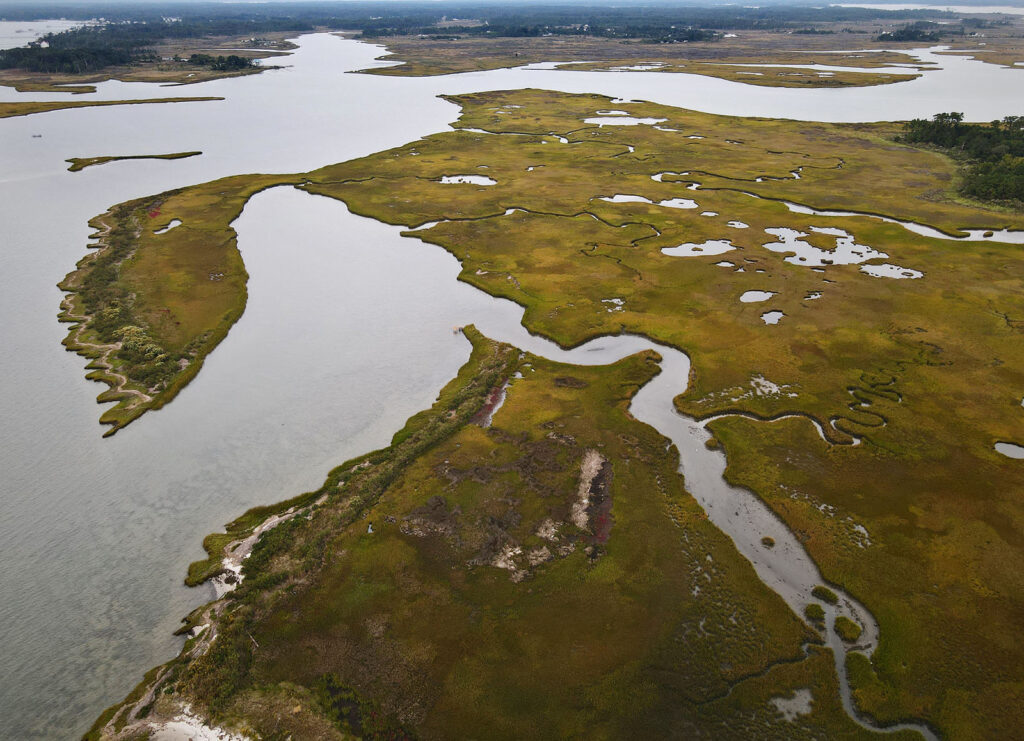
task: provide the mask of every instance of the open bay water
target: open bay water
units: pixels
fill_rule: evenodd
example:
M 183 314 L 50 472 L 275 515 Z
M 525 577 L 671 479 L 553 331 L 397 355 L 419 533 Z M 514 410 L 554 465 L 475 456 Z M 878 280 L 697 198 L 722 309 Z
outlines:
M 67 330 L 55 320 L 61 295 L 55 285 L 86 251 L 88 219 L 120 201 L 243 172 L 298 172 L 372 153 L 448 128 L 459 109 L 437 95 L 531 87 L 649 100 L 719 113 L 825 120 L 862 121 L 927 116 L 954 106 L 975 121 L 1015 114 L 1024 89 L 1024 73 L 952 57 L 932 57 L 945 68 L 900 85 L 838 90 L 795 90 L 762 88 L 697 76 L 659 73 L 591 73 L 520 69 L 410 79 L 346 73 L 373 65 L 381 48 L 324 34 L 301 37 L 297 52 L 276 62 L 287 67 L 262 74 L 181 87 L 111 82 L 77 100 L 209 95 L 226 97 L 218 102 L 125 106 L 65 111 L 0 120 L 0 222 L 3 226 L 0 307 L 2 443 L 0 447 L 0 592 L 0 738 L 70 738 L 84 731 L 104 707 L 122 698 L 149 668 L 174 656 L 181 643 L 171 635 L 183 615 L 213 595 L 209 589 L 188 590 L 181 584 L 188 562 L 202 556 L 201 538 L 253 505 L 277 501 L 317 486 L 333 464 L 386 443 L 407 417 L 428 405 L 468 356 L 468 343 L 450 327 L 468 319 L 485 324 L 491 300 L 452 280 L 446 261 L 364 250 L 374 239 L 352 227 L 334 252 L 308 246 L 339 238 L 314 219 L 276 236 L 270 261 L 241 244 L 251 278 L 247 311 L 196 379 L 168 408 L 148 414 L 110 439 L 102 439 L 95 396 L 104 387 L 84 380 L 84 360 L 59 345 Z M 68 173 L 67 157 L 165 153 L 201 149 L 201 157 L 174 161 L 127 161 Z M 0 100 L 62 100 L 63 94 L 20 94 L 0 88 Z M 425 253 L 437 249 L 406 240 Z

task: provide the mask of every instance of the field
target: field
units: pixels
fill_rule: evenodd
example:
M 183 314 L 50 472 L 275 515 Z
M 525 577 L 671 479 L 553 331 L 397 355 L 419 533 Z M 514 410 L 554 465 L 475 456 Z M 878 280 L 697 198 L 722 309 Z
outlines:
M 676 406 L 709 423 L 730 462 L 727 477 L 754 490 L 798 533 L 826 577 L 862 601 L 880 621 L 881 644 L 872 661 L 856 657 L 848 668 L 860 709 L 881 721 L 920 718 L 951 738 L 1009 737 L 1024 719 L 1024 657 L 1016 637 L 1024 607 L 1024 586 L 1016 568 L 1024 550 L 1021 464 L 993 450 L 997 441 L 1019 442 L 1024 391 L 1024 259 L 1018 246 L 992 241 L 956 241 L 962 229 L 1024 228 L 1024 214 L 956 199 L 956 164 L 938 153 L 898 144 L 896 124 L 840 125 L 722 117 L 649 104 L 527 90 L 454 97 L 464 110 L 456 130 L 303 175 L 233 177 L 129 204 L 112 236 L 124 236 L 127 255 L 115 279 L 135 298 L 129 311 L 162 347 L 190 353 L 184 370 L 153 393 L 152 406 L 170 401 L 243 310 L 245 277 L 229 225 L 252 193 L 278 183 L 343 200 L 353 212 L 418 229 L 408 234 L 452 252 L 463 264 L 461 280 L 524 305 L 526 327 L 569 347 L 606 333 L 635 332 L 686 351 L 694 361 L 690 387 Z M 512 735 L 570 733 L 591 725 L 610 738 L 671 721 L 693 734 L 733 732 L 765 709 L 763 677 L 719 702 L 693 692 L 796 660 L 773 670 L 834 698 L 827 660 L 799 648 L 814 633 L 785 610 L 703 518 L 653 431 L 626 418 L 621 405 L 652 370 L 642 357 L 601 369 L 568 369 L 533 358 L 489 429 L 466 425 L 437 438 L 368 498 L 329 479 L 324 513 L 273 541 L 218 620 L 223 641 L 174 675 L 180 699 L 214 698 L 208 709 L 223 720 L 257 723 L 276 706 L 325 707 L 349 690 L 393 720 L 431 738 L 438 733 L 435 710 L 460 727 L 488 727 L 504 717 Z M 608 544 L 587 541 L 522 578 L 478 554 L 490 535 L 530 553 L 542 545 L 529 533 L 545 510 L 561 518 L 591 450 L 610 463 L 613 523 Z M 742 633 L 734 626 L 717 637 L 714 657 L 691 641 L 698 616 L 683 576 L 695 552 L 680 533 L 699 540 L 732 588 L 710 615 L 751 609 Z M 854 732 L 833 702 L 815 708 L 830 737 Z M 548 704 L 566 709 L 550 729 L 530 725 Z M 926 237 L 870 214 L 928 225 L 938 232 Z M 566 623 L 580 625 L 579 654 L 564 648 Z M 865 215 L 822 216 L 812 210 L 840 209 Z M 654 656 L 674 662 L 662 673 L 652 670 Z M 90 275 L 85 262 L 69 289 Z M 725 726 L 707 725 L 716 707 Z M 154 235 L 174 217 L 183 224 Z M 126 423 L 116 410 L 103 421 Z M 633 116 L 648 123 L 615 126 Z M 431 614 L 426 628 L 411 616 Z M 669 639 L 685 625 L 687 640 Z

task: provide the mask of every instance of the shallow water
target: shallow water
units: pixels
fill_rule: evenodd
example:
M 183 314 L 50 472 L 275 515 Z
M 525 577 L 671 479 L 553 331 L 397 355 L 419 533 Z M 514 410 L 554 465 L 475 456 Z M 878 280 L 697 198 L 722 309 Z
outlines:
M 466 175 L 442 176 L 439 182 L 443 184 L 469 184 L 487 186 L 492 186 L 498 184 L 494 179 L 484 176 L 470 174 Z
M 168 408 L 149 414 L 111 439 L 102 439 L 94 397 L 103 387 L 83 379 L 84 360 L 60 347 L 65 330 L 54 320 L 61 294 L 54 285 L 84 253 L 90 217 L 123 200 L 242 172 L 296 172 L 372 153 L 446 128 L 459 109 L 436 95 L 529 86 L 608 94 L 626 100 L 638 97 L 715 112 L 847 120 L 929 114 L 946 109 L 951 94 L 968 116 L 985 120 L 1015 112 L 1024 80 L 1018 73 L 956 58 L 937 58 L 950 69 L 889 90 L 771 90 L 691 75 L 508 70 L 417 79 L 344 74 L 371 64 L 381 49 L 327 35 L 306 36 L 280 71 L 183 87 L 111 82 L 76 100 L 222 94 L 227 101 L 75 110 L 0 120 L 0 222 L 5 226 L 0 297 L 3 386 L 0 407 L 9 423 L 2 434 L 0 500 L 0 639 L 4 647 L 4 675 L 0 682 L 0 717 L 10 738 L 66 738 L 82 733 L 103 707 L 121 698 L 150 667 L 173 656 L 179 644 L 171 634 L 181 616 L 211 593 L 180 586 L 187 562 L 202 555 L 200 538 L 252 505 L 271 502 L 317 486 L 332 464 L 386 443 L 409 415 L 427 406 L 468 355 L 468 344 L 450 328 L 468 320 L 529 348 L 530 336 L 491 316 L 495 301 L 453 280 L 454 259 L 435 263 L 437 250 L 403 239 L 402 259 L 393 259 L 372 233 L 330 231 L 339 204 L 292 223 L 291 231 L 264 230 L 277 238 L 263 256 L 244 238 L 251 301 L 244 316 L 193 383 Z M 69 174 L 65 158 L 193 150 L 205 153 L 189 160 L 125 160 Z M 67 94 L 22 94 L 0 87 L 0 100 L 64 100 Z M 259 208 L 259 199 L 238 224 L 241 232 Z M 617 350 L 633 351 L 621 338 Z M 303 194 L 301 204 L 320 202 Z
M 672 247 L 662 248 L 661 252 L 666 255 L 674 257 L 698 257 L 720 255 L 733 250 L 737 248 L 728 240 L 709 240 L 702 243 L 685 243 Z
M 996 451 L 1007 457 L 1015 459 L 1024 459 L 1024 446 L 1013 443 L 1003 442 L 997 442 L 994 447 Z

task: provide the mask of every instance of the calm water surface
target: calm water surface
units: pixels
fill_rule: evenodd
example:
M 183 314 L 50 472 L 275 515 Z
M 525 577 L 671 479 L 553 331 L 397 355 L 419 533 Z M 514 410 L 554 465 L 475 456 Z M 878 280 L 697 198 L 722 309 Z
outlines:
M 53 20 L 42 20 L 27 22 L 0 22 L 0 49 L 7 49 L 25 46 L 30 42 L 49 33 L 58 33 L 84 24 L 77 21 Z
M 148 668 L 173 656 L 180 644 L 170 635 L 181 617 L 210 594 L 180 586 L 188 562 L 201 555 L 200 538 L 247 508 L 316 487 L 332 464 L 385 443 L 409 415 L 426 406 L 468 355 L 468 344 L 450 326 L 472 320 L 485 326 L 497 303 L 454 281 L 450 265 L 413 239 L 404 248 L 382 245 L 353 225 L 340 239 L 322 208 L 274 237 L 271 250 L 246 248 L 247 210 L 238 224 L 251 280 L 248 311 L 197 378 L 174 403 L 107 440 L 101 439 L 95 396 L 103 387 L 83 380 L 83 359 L 62 350 L 63 327 L 54 320 L 61 294 L 54 285 L 85 251 L 89 218 L 122 200 L 241 172 L 296 172 L 364 155 L 446 129 L 459 110 L 436 95 L 528 86 L 650 100 L 720 113 L 839 120 L 871 120 L 931 115 L 951 105 L 980 121 L 1019 112 L 1024 73 L 956 58 L 934 57 L 945 69 L 900 86 L 818 91 L 766 89 L 695 76 L 652 73 L 582 73 L 521 69 L 417 79 L 344 74 L 372 64 L 379 48 L 326 35 L 306 36 L 286 68 L 255 76 L 168 89 L 148 84 L 104 83 L 94 96 L 75 96 L 75 100 L 218 94 L 226 101 L 79 110 L 0 120 L 0 222 L 4 230 L 0 279 L 1 410 L 7 423 L 0 437 L 0 636 L 4 649 L 0 688 L 0 738 L 67 738 L 82 732 L 103 707 L 121 698 Z M 180 161 L 129 161 L 68 174 L 65 157 L 164 153 L 195 149 L 205 155 Z M 26 94 L 0 88 L 0 100 L 62 100 L 61 94 Z

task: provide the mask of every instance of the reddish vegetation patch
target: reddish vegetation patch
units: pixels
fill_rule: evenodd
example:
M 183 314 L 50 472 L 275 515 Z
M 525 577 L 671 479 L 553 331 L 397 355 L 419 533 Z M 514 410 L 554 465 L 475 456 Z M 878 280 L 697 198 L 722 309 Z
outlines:
M 472 422 L 486 428 L 491 424 L 491 419 L 495 411 L 504 399 L 505 391 L 505 386 L 502 385 L 491 390 L 487 396 L 484 404 L 478 413 L 472 418 Z

